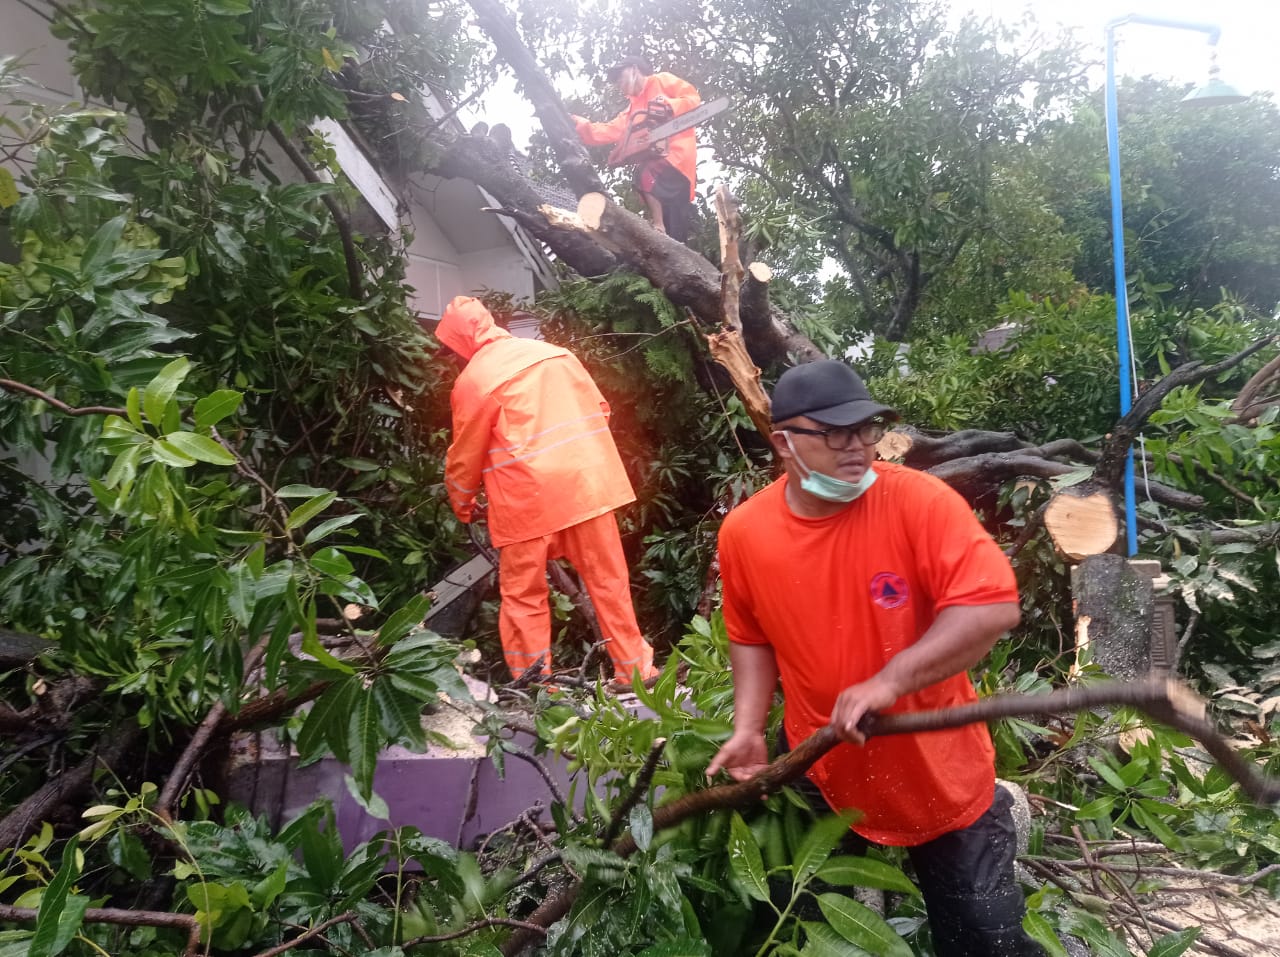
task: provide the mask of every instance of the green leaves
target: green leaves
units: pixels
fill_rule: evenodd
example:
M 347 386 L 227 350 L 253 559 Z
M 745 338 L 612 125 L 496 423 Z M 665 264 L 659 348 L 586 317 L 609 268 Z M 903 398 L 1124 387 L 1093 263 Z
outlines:
M 286 528 L 292 530 L 304 524 L 322 512 L 337 499 L 337 492 L 327 491 L 309 499 L 301 505 L 292 510 L 286 523 Z
M 816 870 L 816 877 L 826 883 L 838 886 L 860 886 L 919 896 L 920 891 L 900 868 L 866 856 L 850 856 L 831 857 Z
M 79 263 L 81 274 L 91 275 L 97 271 L 111 258 L 121 237 L 127 218 L 124 214 L 108 220 L 100 226 L 87 243 Z
M 822 817 L 813 824 L 805 836 L 796 852 L 792 867 L 794 884 L 797 888 L 805 884 L 827 859 L 840 840 L 848 834 L 851 821 L 858 815 L 856 811 L 847 811 L 840 814 Z
M 191 365 L 187 357 L 180 357 L 167 364 L 161 371 L 146 387 L 143 397 L 143 410 L 151 425 L 157 428 L 164 428 L 166 410 L 178 387 L 190 372 Z
M 838 894 L 827 893 L 818 896 L 819 907 L 830 925 L 842 938 L 872 953 L 892 957 L 912 957 L 912 950 L 900 936 L 877 914 L 858 902 Z
M 1190 949 L 1199 938 L 1202 929 L 1198 927 L 1191 927 L 1164 936 L 1155 942 L 1148 952 L 1148 957 L 1179 957 Z
M 237 458 L 211 438 L 196 433 L 186 432 L 175 432 L 167 435 L 164 442 L 192 460 L 217 465 L 228 466 L 236 464 Z
M 735 878 L 752 898 L 758 901 L 769 901 L 769 893 L 767 880 L 760 851 L 750 830 L 737 812 L 732 812 L 728 848 L 730 865 Z
M 27 952 L 28 957 L 54 957 L 63 952 L 79 929 L 89 899 L 69 892 L 80 871 L 80 854 L 77 837 L 72 837 L 64 847 L 61 865 L 42 894 L 35 930 Z
M 238 391 L 222 389 L 214 392 L 198 400 L 194 407 L 194 419 L 197 429 L 208 428 L 215 425 L 236 411 L 241 405 L 244 396 Z

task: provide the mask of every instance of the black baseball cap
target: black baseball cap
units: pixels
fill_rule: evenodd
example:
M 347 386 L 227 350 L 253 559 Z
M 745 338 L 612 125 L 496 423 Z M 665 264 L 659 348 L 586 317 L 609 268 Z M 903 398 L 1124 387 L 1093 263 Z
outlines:
M 879 416 L 897 420 L 900 416 L 895 410 L 872 400 L 863 381 L 849 366 L 837 360 L 826 359 L 807 363 L 787 369 L 775 384 L 772 399 L 772 420 L 779 423 L 797 416 L 804 415 L 828 425 L 838 426 L 851 425 Z
M 616 82 L 622 71 L 629 66 L 634 66 L 645 76 L 651 75 L 653 71 L 649 62 L 645 57 L 637 55 L 627 55 L 607 69 L 606 77 L 611 82 Z

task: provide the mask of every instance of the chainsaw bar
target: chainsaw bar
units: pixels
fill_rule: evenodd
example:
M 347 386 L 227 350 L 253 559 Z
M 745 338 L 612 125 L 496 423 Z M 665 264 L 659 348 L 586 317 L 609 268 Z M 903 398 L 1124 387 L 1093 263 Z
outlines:
M 607 161 L 610 166 L 617 166 L 636 161 L 664 140 L 675 134 L 703 123 L 727 109 L 730 104 L 729 97 L 719 97 L 650 129 L 631 127 L 624 138 L 611 153 Z

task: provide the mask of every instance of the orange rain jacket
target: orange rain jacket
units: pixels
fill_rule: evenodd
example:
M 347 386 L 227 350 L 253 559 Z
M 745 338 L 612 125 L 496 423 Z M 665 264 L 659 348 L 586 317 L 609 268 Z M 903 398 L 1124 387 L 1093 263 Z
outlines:
M 608 427 L 610 407 L 579 360 L 566 349 L 541 341 L 517 338 L 495 324 L 491 313 L 475 298 L 460 296 L 450 301 L 436 330 L 437 339 L 469 361 L 452 388 L 451 399 L 454 439 L 447 453 L 445 479 L 450 505 L 460 521 L 469 523 L 482 482 L 489 501 L 489 534 L 495 547 L 548 535 L 603 514 L 636 499 Z
M 637 95 L 628 97 L 630 106 L 606 123 L 576 122 L 576 131 L 582 142 L 589 146 L 618 143 L 625 134 L 631 117 L 636 112 L 647 110 L 651 100 L 660 97 L 667 99 L 676 117 L 702 104 L 700 94 L 692 84 L 672 74 L 663 72 L 650 75 L 645 78 L 645 84 Z M 686 177 L 690 184 L 690 200 L 695 199 L 696 157 L 697 144 L 694 127 L 672 135 L 668 140 L 666 160 Z

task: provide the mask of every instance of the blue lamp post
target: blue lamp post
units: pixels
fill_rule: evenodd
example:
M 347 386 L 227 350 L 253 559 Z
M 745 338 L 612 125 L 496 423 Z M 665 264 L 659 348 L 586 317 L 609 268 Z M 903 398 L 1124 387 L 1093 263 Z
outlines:
M 1182 21 L 1132 14 L 1111 21 L 1106 25 L 1105 68 L 1105 110 L 1109 167 L 1119 369 L 1120 416 L 1128 415 L 1132 405 L 1130 327 L 1124 254 L 1123 214 L 1120 176 L 1118 122 L 1115 64 L 1115 33 L 1120 26 L 1137 24 L 1195 31 L 1207 34 L 1210 46 L 1216 46 L 1221 30 L 1215 25 Z M 1220 105 L 1240 102 L 1248 98 L 1218 79 L 1216 63 L 1210 69 L 1209 82 L 1188 94 L 1181 102 L 1185 105 Z M 1124 493 L 1127 554 L 1131 556 L 1137 553 L 1137 531 L 1133 450 L 1127 449 L 1124 479 Z

